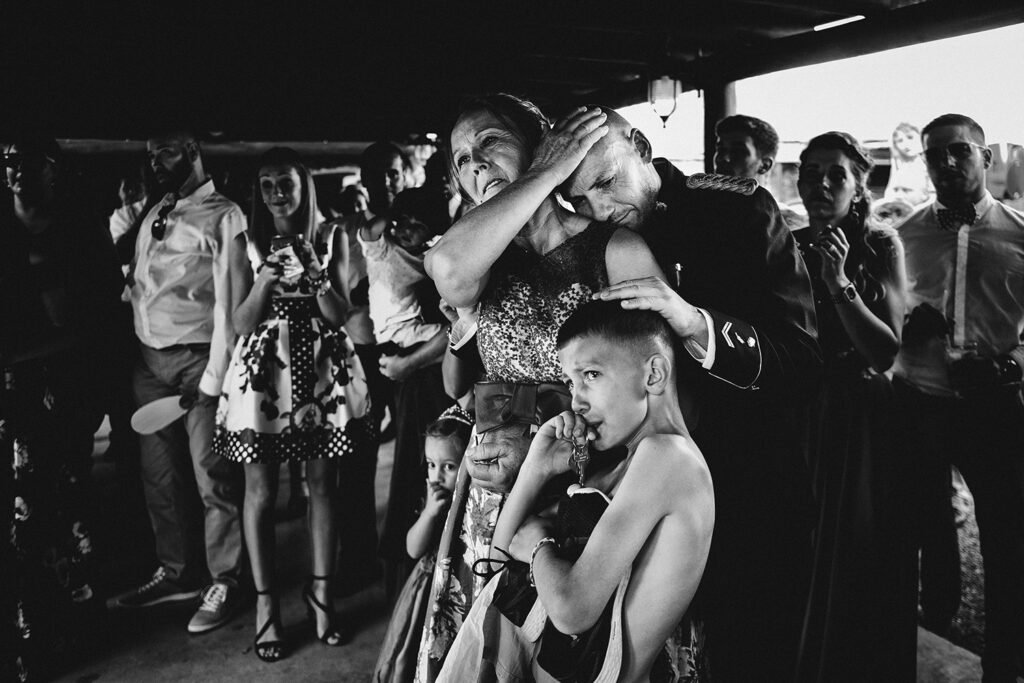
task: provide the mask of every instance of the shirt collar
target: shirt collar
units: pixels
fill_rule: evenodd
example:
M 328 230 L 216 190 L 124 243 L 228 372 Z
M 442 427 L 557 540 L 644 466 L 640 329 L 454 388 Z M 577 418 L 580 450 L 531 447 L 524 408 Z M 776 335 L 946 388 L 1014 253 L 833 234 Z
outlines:
M 974 205 L 977 218 L 980 218 L 995 205 L 996 201 L 990 192 L 986 189 L 984 192 L 983 197 Z M 933 212 L 940 210 L 949 208 L 944 205 L 936 198 L 933 204 Z
M 182 198 L 196 205 L 200 204 L 215 191 L 214 183 L 212 178 L 207 178 L 204 182 L 194 189 L 192 193 L 186 197 Z

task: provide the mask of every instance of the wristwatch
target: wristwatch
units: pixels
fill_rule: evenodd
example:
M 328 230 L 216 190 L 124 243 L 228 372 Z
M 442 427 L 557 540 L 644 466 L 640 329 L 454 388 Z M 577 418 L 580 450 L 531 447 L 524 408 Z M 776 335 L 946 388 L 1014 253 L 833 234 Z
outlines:
M 831 298 L 831 302 L 838 305 L 853 302 L 857 296 L 856 288 L 851 282 L 838 292 L 832 295 Z

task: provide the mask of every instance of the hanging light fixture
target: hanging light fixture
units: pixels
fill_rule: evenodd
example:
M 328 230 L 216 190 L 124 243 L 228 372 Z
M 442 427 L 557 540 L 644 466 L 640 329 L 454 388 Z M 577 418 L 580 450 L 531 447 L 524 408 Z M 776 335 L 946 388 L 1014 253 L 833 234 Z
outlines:
M 677 99 L 680 93 L 680 82 L 666 75 L 650 81 L 648 91 L 648 100 L 655 112 L 663 120 L 663 127 L 667 127 L 667 121 L 677 108 Z

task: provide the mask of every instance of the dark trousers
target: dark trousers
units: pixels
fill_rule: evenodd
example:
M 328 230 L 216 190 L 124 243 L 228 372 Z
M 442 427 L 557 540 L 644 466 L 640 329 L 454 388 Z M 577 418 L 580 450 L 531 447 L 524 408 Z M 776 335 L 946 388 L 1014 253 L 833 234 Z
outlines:
M 379 364 L 382 353 L 382 347 L 375 344 L 356 344 L 355 349 L 365 374 L 371 405 L 370 412 L 378 429 L 384 416 L 386 408 L 390 407 L 393 423 L 396 417 L 395 396 L 395 382 L 381 374 Z
M 986 644 L 982 659 L 984 683 L 1014 681 L 1024 658 L 1024 406 L 1017 391 L 994 391 L 985 396 L 967 399 L 928 396 L 902 381 L 896 382 L 897 394 L 906 427 L 907 453 L 917 475 L 916 504 L 909 508 L 918 512 L 916 528 L 918 540 L 955 538 L 954 518 L 950 498 L 950 466 L 955 463 L 973 493 L 985 572 Z
M 205 580 L 206 569 L 214 580 L 237 586 L 243 567 L 245 553 L 242 540 L 240 512 L 244 487 L 242 467 L 213 453 L 212 446 L 216 405 L 198 404 L 183 417 L 156 433 L 140 437 L 141 450 L 140 465 L 144 491 L 155 538 L 157 558 L 165 568 L 170 579 L 183 585 L 196 585 Z M 158 350 L 143 345 L 134 380 L 135 398 L 139 405 L 196 388 L 208 362 L 209 349 L 180 347 Z
M 768 505 L 760 513 L 738 517 L 727 515 L 717 518 L 711 550 L 699 593 L 698 613 L 704 619 L 708 656 L 714 681 L 770 681 L 782 683 L 793 680 L 812 564 L 811 532 L 806 524 L 790 518 L 775 516 Z M 716 500 L 716 509 L 722 509 L 724 505 Z
M 378 542 L 375 493 L 375 481 L 379 444 L 379 432 L 376 421 L 367 418 L 358 418 L 361 428 L 350 430 L 355 440 L 352 454 L 338 460 L 339 492 L 337 511 L 338 520 L 339 554 L 337 566 L 337 574 L 339 581 L 338 595 L 343 596 L 357 592 L 379 577 L 377 550 Z

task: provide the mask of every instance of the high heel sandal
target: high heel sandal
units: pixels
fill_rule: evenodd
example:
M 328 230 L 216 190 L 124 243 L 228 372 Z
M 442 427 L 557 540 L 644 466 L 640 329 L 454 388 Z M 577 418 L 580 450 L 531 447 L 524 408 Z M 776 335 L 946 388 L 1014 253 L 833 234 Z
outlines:
M 271 663 L 279 661 L 283 659 L 287 656 L 285 640 L 275 640 L 260 642 L 260 639 L 277 620 L 277 617 L 271 616 L 258 631 L 254 639 L 254 652 L 259 659 L 265 662 Z M 257 590 L 256 595 L 271 595 L 273 591 L 261 591 Z
M 306 604 L 309 617 L 313 624 L 314 631 L 321 642 L 326 645 L 334 647 L 343 645 L 351 639 L 352 634 L 350 630 L 336 625 L 335 614 L 333 610 L 333 605 L 325 605 L 319 601 L 313 591 L 313 581 L 328 581 L 331 577 L 311 575 L 309 581 L 304 588 L 302 593 L 303 599 Z M 327 627 L 321 636 L 318 631 L 317 612 L 323 612 L 327 619 Z

